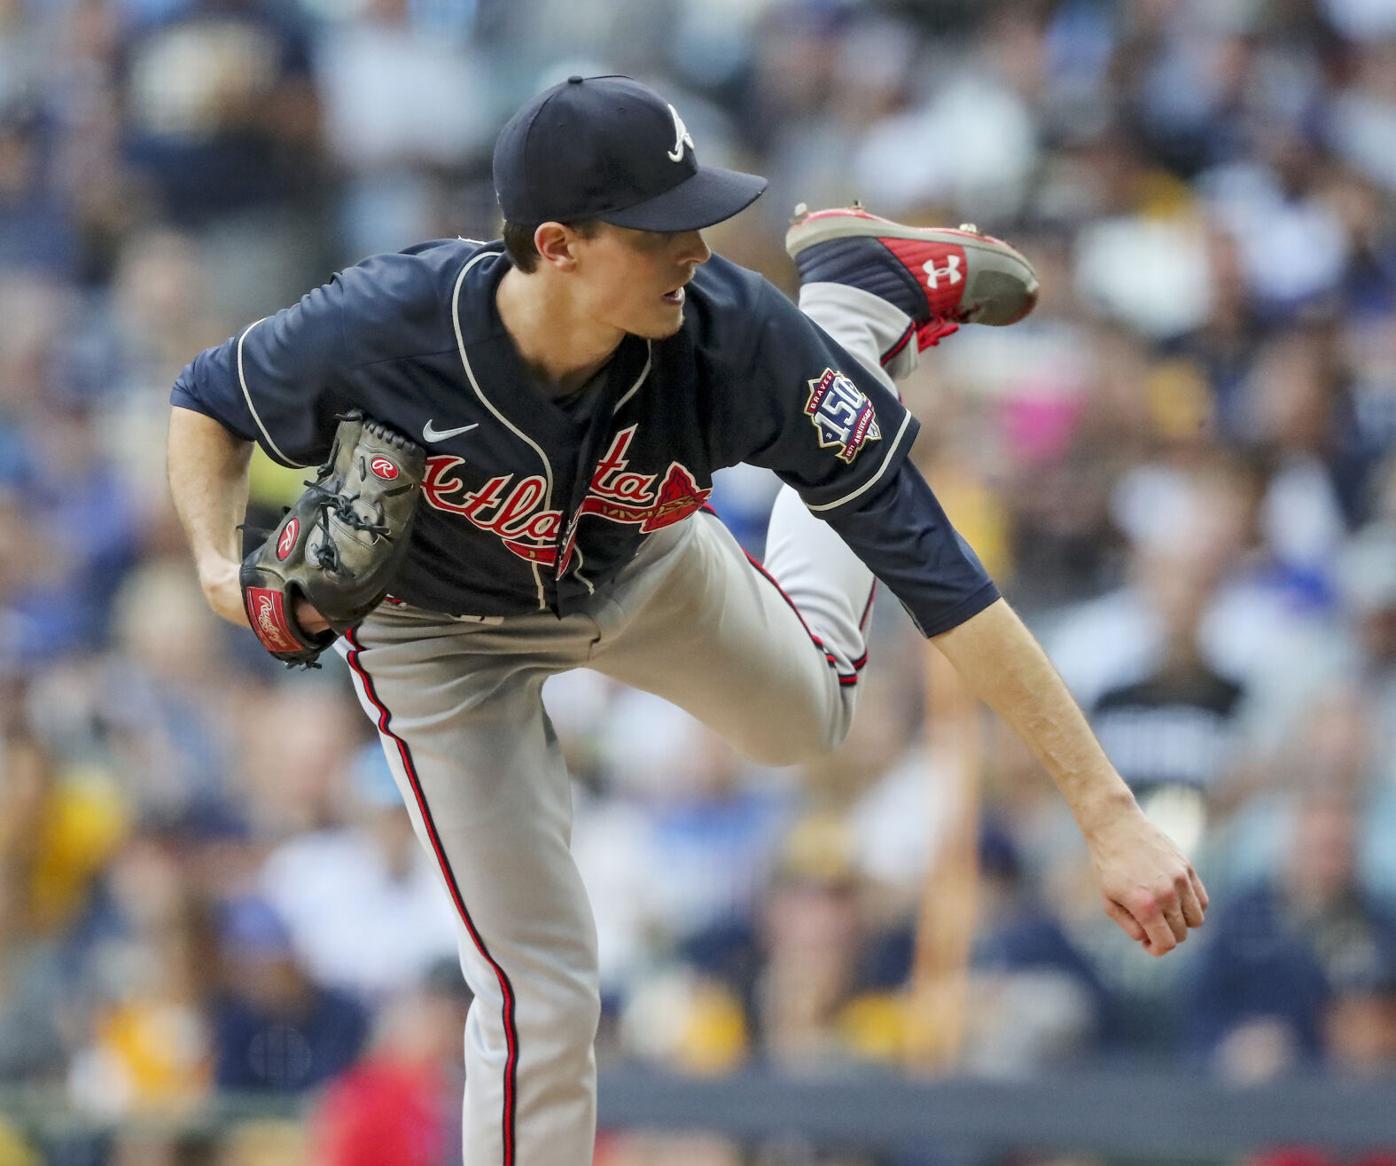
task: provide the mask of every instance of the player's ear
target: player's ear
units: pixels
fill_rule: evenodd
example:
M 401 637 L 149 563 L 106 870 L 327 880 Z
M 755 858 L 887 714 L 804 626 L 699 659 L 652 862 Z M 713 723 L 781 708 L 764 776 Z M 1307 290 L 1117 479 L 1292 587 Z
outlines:
M 539 224 L 534 234 L 534 244 L 542 261 L 558 270 L 571 270 L 576 267 L 575 241 L 579 236 L 562 223 L 551 221 Z

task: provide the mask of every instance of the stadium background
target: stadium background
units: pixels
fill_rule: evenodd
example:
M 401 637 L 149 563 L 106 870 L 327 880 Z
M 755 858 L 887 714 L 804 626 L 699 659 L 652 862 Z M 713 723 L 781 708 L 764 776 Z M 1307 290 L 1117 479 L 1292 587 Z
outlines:
M 1100 915 L 1078 841 L 1038 768 L 995 726 L 983 752 L 980 904 L 960 1069 L 980 1081 L 1059 1084 L 1083 1154 L 1110 1113 L 1099 1083 L 1202 1082 L 1206 1093 L 1302 1079 L 1290 1117 L 1335 1096 L 1339 1128 L 1374 1120 L 1367 1084 L 1396 1074 L 1396 1 L 1390 0 L 904 0 L 0 0 L 0 1163 L 433 1166 L 458 1161 L 459 988 L 449 911 L 416 851 L 368 728 L 337 668 L 289 676 L 204 609 L 162 486 L 166 390 L 184 361 L 364 255 L 435 236 L 494 234 L 488 159 L 493 132 L 520 99 L 572 71 L 625 71 L 660 86 L 682 110 L 703 158 L 769 174 L 772 189 L 754 211 L 710 233 L 715 248 L 792 288 L 780 241 L 790 207 L 860 199 L 888 217 L 978 226 L 1010 239 L 1038 263 L 1045 294 L 1036 315 L 1012 330 L 967 329 L 927 354 L 905 393 L 926 425 L 915 456 L 952 514 L 1052 653 L 1126 777 L 1193 852 L 1214 896 L 1203 934 L 1161 963 L 1138 954 Z M 607 1073 L 759 1074 L 764 1088 L 914 1072 L 906 991 L 918 903 L 956 811 L 924 727 L 923 652 L 893 600 L 883 599 L 854 739 L 808 771 L 757 771 L 676 711 L 581 672 L 545 693 L 577 776 L 575 847 L 597 906 L 607 1003 L 599 1051 Z M 796 1133 L 728 1134 L 724 1111 L 694 1106 L 667 1130 L 604 1132 L 600 1166 L 905 1166 L 1003 1157 L 989 1142 L 937 1143 L 938 1119 L 897 1147 Z M 1230 1157 L 1309 1165 L 1392 1159 L 1396 1127 L 1384 1156 L 1272 1132 L 1259 1117 Z M 771 482 L 734 471 L 714 500 L 747 545 L 758 550 Z M 253 506 L 271 513 L 299 482 L 259 462 Z M 1151 1158 L 1204 1117 L 1159 1113 Z

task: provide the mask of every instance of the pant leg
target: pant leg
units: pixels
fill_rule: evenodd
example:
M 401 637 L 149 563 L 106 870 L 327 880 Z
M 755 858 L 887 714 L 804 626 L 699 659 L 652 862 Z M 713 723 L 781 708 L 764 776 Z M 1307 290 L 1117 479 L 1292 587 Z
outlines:
M 846 674 L 861 668 L 866 659 L 865 630 L 875 583 L 871 572 L 827 524 L 811 515 L 791 488 L 783 487 L 778 493 L 769 522 L 765 565 Z M 801 288 L 800 308 L 862 364 L 866 370 L 895 392 L 892 378 L 880 363 L 880 355 L 906 331 L 907 317 L 887 301 L 856 288 L 830 283 L 816 283 Z
M 588 665 L 619 681 L 664 697 L 694 715 L 745 755 L 764 765 L 794 764 L 831 750 L 845 737 L 853 715 L 856 667 L 829 652 L 770 573 L 749 561 L 729 531 L 713 515 L 702 513 L 650 537 L 640 555 L 592 605 L 602 632 Z
M 901 343 L 913 321 L 888 301 L 869 292 L 843 284 L 828 282 L 814 282 L 802 285 L 799 296 L 800 309 L 857 358 L 864 367 L 895 392 L 893 380 L 902 379 L 917 367 L 919 354 L 917 342 Z M 884 365 L 880 355 L 895 348 L 898 354 Z
M 464 1161 L 472 1166 L 586 1166 L 591 1162 L 595 1132 L 595 1069 L 593 1045 L 600 1010 L 595 929 L 585 891 L 570 853 L 571 804 L 569 778 L 539 696 L 545 678 L 584 659 L 596 632 L 583 618 L 524 617 L 496 628 L 467 625 L 422 613 L 383 609 L 348 638 L 345 651 L 362 705 L 376 724 L 419 839 L 437 863 L 460 920 L 462 969 L 474 996 L 465 1037 Z
M 828 525 L 813 516 L 788 486 L 777 494 L 770 521 L 765 563 L 751 565 L 731 535 L 710 515 L 702 514 L 651 537 L 638 559 L 621 576 L 597 611 L 605 632 L 592 658 L 592 666 L 626 683 L 668 698 L 715 730 L 748 757 L 766 764 L 792 764 L 835 748 L 847 733 L 854 711 L 857 674 L 866 662 L 865 632 L 875 590 L 872 573 Z M 802 290 L 801 309 L 890 388 L 893 383 L 878 357 L 907 327 L 907 319 L 883 299 L 841 285 L 816 284 Z

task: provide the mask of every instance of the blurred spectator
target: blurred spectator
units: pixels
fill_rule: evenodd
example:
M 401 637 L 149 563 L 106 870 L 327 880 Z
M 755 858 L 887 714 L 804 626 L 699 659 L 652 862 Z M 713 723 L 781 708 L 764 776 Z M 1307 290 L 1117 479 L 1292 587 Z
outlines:
M 1148 599 L 1158 624 L 1159 645 L 1134 676 L 1106 688 L 1086 709 L 1102 746 L 1147 811 L 1187 853 L 1195 853 L 1204 835 L 1208 807 L 1226 806 L 1231 798 L 1228 786 L 1243 754 L 1246 724 L 1246 686 L 1219 672 L 1202 645 L 1202 620 L 1214 597 L 1224 562 L 1214 555 L 1180 552 L 1171 547 L 1151 546 L 1137 550 L 1133 567 L 1135 584 Z
M 1127 586 L 1099 598 L 1074 605 L 1057 615 L 1045 632 L 1048 651 L 1082 704 L 1093 708 L 1110 690 L 1140 683 L 1163 666 L 1168 644 L 1166 612 L 1191 592 L 1174 619 L 1199 604 L 1196 635 L 1200 663 L 1226 682 L 1241 686 L 1246 696 L 1238 746 L 1248 750 L 1275 749 L 1279 737 L 1332 682 L 1343 655 L 1319 577 L 1285 569 L 1263 539 L 1258 517 L 1266 483 L 1262 466 L 1232 454 L 1211 453 L 1195 464 L 1174 469 L 1140 464 L 1117 494 L 1116 510 L 1133 539 Z M 1303 670 L 1286 666 L 1297 658 L 1307 662 Z
M 69 197 L 54 173 L 55 128 L 37 107 L 18 95 L 7 94 L 0 87 L 0 269 L 38 268 L 64 275 L 72 274 L 77 254 Z
M 53 919 L 44 919 L 37 900 L 37 871 L 45 857 L 40 849 L 48 833 L 45 826 L 54 804 L 54 762 L 22 719 L 22 687 L 0 680 L 0 1082 L 61 1080 L 66 1070 L 66 1042 L 61 1028 L 65 993 L 60 946 L 52 929 Z
M 1381 985 L 1391 968 L 1396 945 L 1396 917 L 1359 882 L 1354 841 L 1358 807 L 1349 791 L 1329 786 L 1322 779 L 1304 789 L 1294 803 L 1290 840 L 1275 876 L 1239 895 L 1217 913 L 1190 988 L 1188 1020 L 1192 1044 L 1229 1078 L 1260 1080 L 1319 1059 L 1326 1054 L 1324 1023 L 1340 985 Z M 1333 1013 L 1332 1036 L 1351 1038 L 1342 1021 L 1353 1011 L 1341 1003 Z M 1343 1055 L 1359 1056 L 1356 1048 Z
M 991 824 L 981 833 L 978 920 L 970 974 L 966 1038 L 961 1060 L 969 1072 L 1013 1076 L 1062 1062 L 1079 1061 L 1102 1046 L 1109 1032 L 1113 1002 L 1090 961 L 1072 942 L 1045 898 L 1035 893 L 1010 836 Z
M 213 289 L 228 317 L 247 322 L 295 300 L 307 287 L 319 282 L 321 242 L 313 215 L 320 197 L 320 104 L 312 72 L 310 31 L 297 6 L 264 0 L 177 0 L 130 24 L 121 46 L 119 75 L 126 157 L 152 187 L 161 219 L 194 231 L 205 249 L 205 264 L 220 275 Z
M 247 688 L 236 723 L 259 725 L 259 732 L 241 736 L 233 785 L 255 835 L 265 840 L 282 840 L 290 835 L 339 824 L 353 759 L 370 726 L 355 706 L 354 697 L 343 674 L 337 674 L 336 683 L 264 684 Z M 326 672 L 339 663 L 328 659 Z
M 1353 621 L 1357 657 L 1352 663 L 1354 681 L 1371 701 L 1375 719 L 1373 729 L 1376 741 L 1396 742 L 1396 521 L 1389 520 L 1367 526 L 1347 547 L 1340 563 L 1339 584 Z M 1396 779 L 1396 764 L 1388 766 L 1388 777 Z
M 1340 1073 L 1382 1078 L 1396 1073 L 1396 948 L 1387 936 L 1385 947 L 1368 966 L 1348 969 L 1334 980 L 1332 998 L 1323 1016 L 1323 1043 L 1329 1063 Z
M 793 825 L 755 918 L 695 934 L 681 951 L 686 963 L 661 969 L 641 983 L 622 1016 L 622 1035 L 634 1051 L 693 1071 L 720 1071 L 750 1058 L 789 1071 L 808 1072 L 850 1060 L 895 1061 L 905 1054 L 907 1007 L 895 991 L 910 970 L 904 932 L 878 929 L 879 912 L 863 910 L 869 889 L 857 876 L 849 834 L 835 815 L 813 814 Z
M 151 1108 L 188 1106 L 203 1096 L 209 1087 L 210 1033 L 204 1010 L 209 986 L 203 971 L 213 961 L 205 907 L 185 883 L 171 838 L 148 829 L 132 834 L 110 865 L 103 890 L 85 924 L 75 953 L 95 999 L 85 1045 L 74 1061 L 70 1084 L 77 1099 L 100 1112 L 118 1113 Z
M 859 973 L 868 941 L 858 909 L 858 882 L 850 861 L 847 839 L 817 819 L 807 819 L 792 831 L 759 919 L 761 966 L 748 990 L 754 1054 L 763 1060 L 790 1070 L 806 1072 L 851 1057 L 897 1055 L 894 1015 L 883 1016 L 877 999 L 860 999 Z
M 1287 322 L 1306 309 L 1328 307 L 1344 276 L 1352 249 L 1340 218 L 1324 196 L 1323 179 L 1328 160 L 1298 128 L 1275 118 L 1260 117 L 1249 128 L 1248 151 L 1202 175 L 1197 182 L 1210 214 L 1236 241 L 1241 271 L 1262 318 L 1275 323 Z
M 850 159 L 854 190 L 896 217 L 925 206 L 944 206 L 952 217 L 980 222 L 1008 220 L 1023 207 L 1038 158 L 1037 130 L 1023 94 L 1016 90 L 1008 57 L 994 52 L 992 44 L 964 46 L 956 53 L 947 45 L 923 49 L 921 62 L 896 48 L 895 24 L 879 28 L 880 38 L 868 40 L 863 53 L 883 59 L 890 53 L 893 79 L 915 62 L 922 65 L 920 77 L 934 80 L 921 86 L 915 101 L 870 125 L 850 127 L 857 132 Z M 836 70 L 831 79 L 837 92 L 842 71 Z M 817 189 L 808 196 L 824 201 Z
M 425 7 L 402 0 L 369 0 L 353 16 L 328 30 L 316 56 L 319 85 L 324 97 L 328 144 L 347 173 L 340 204 L 341 250 L 347 263 L 380 251 L 393 251 L 447 232 L 443 202 L 456 189 L 447 176 L 460 176 L 471 161 L 489 156 L 496 118 L 489 59 L 422 19 Z
M 431 965 L 455 958 L 458 922 L 436 865 L 417 840 L 379 743 L 365 745 L 353 763 L 349 805 L 344 810 L 344 823 L 289 839 L 268 856 L 259 878 L 261 892 L 287 924 L 299 962 L 319 984 L 355 995 L 371 1005 L 416 982 Z
M 353 1063 L 366 1039 L 368 1018 L 364 1008 L 345 994 L 316 985 L 297 964 L 288 931 L 273 909 L 261 899 L 247 896 L 226 903 L 221 912 L 219 941 L 224 980 L 210 1007 L 214 1057 L 213 1080 L 220 1089 L 249 1092 L 300 1093 L 329 1081 Z
M 80 320 L 80 301 L 71 288 L 33 274 L 7 274 L 0 268 L 0 311 L 8 321 L 0 336 L 0 493 L 0 509 L 16 508 L 18 537 L 34 544 L 8 568 L 9 579 L 0 582 L 0 602 L 13 609 L 19 622 L 21 654 L 41 649 L 49 656 L 82 651 L 99 642 L 106 633 L 112 585 L 130 568 L 137 554 L 138 516 L 95 421 L 93 403 L 72 380 L 75 324 Z
M 1353 48 L 1354 65 L 1347 83 L 1336 94 L 1330 105 L 1327 129 L 1328 138 L 1336 152 L 1355 167 L 1389 191 L 1396 190 L 1396 168 L 1389 153 L 1380 144 L 1396 132 L 1396 42 L 1382 37 L 1374 37 Z
M 113 615 L 114 647 L 90 679 L 88 715 L 98 724 L 91 730 L 103 738 L 95 744 L 120 764 L 126 789 L 145 813 L 171 822 L 211 815 L 236 820 L 230 772 L 243 738 L 239 726 L 227 714 L 235 696 L 237 676 L 222 674 L 221 626 L 205 605 L 192 570 L 183 560 L 149 558 L 116 593 Z M 79 708 L 70 707 L 69 714 L 76 720 Z
M 1263 536 L 1281 567 L 1306 583 L 1321 601 L 1327 581 L 1322 574 L 1348 527 L 1363 517 L 1370 467 L 1347 394 L 1332 330 L 1324 328 L 1294 329 L 1266 342 L 1257 352 L 1251 372 L 1241 386 L 1240 413 L 1245 438 L 1267 454 L 1269 477 L 1259 519 Z
M 643 966 L 646 954 L 662 954 L 703 930 L 743 924 L 752 917 L 790 813 L 789 784 L 745 762 L 731 747 L 689 715 L 649 694 L 624 690 L 610 706 L 599 746 L 612 784 L 600 802 L 582 802 L 574 835 L 574 848 L 604 934 L 615 929 L 616 953 L 602 953 L 603 979 L 616 974 L 615 956 L 626 952 L 634 962 L 625 970 L 632 972 Z
M 461 1059 L 458 1039 L 471 998 L 454 961 L 436 965 L 426 976 L 388 1003 L 378 1018 L 372 1044 L 363 1058 L 327 1090 L 312 1121 L 317 1133 L 314 1166 L 441 1166 L 458 1159 Z

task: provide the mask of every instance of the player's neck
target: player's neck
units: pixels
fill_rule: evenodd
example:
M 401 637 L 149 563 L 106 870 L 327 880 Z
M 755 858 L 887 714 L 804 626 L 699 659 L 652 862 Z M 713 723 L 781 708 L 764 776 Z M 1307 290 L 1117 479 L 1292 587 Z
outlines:
M 561 395 L 575 391 L 592 378 L 610 358 L 624 338 L 624 332 L 581 315 L 568 297 L 550 288 L 545 280 L 511 269 L 503 278 L 497 292 L 497 306 L 501 319 L 526 366 L 538 379 Z

